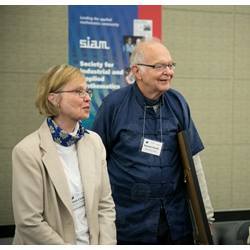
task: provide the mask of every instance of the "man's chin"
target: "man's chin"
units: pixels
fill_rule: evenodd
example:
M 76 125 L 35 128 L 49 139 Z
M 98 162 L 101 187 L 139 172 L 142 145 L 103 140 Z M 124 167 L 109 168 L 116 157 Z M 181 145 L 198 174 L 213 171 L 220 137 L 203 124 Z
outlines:
M 171 87 L 170 83 L 167 84 L 163 86 L 162 85 L 160 89 L 161 91 L 163 93 L 169 90 Z

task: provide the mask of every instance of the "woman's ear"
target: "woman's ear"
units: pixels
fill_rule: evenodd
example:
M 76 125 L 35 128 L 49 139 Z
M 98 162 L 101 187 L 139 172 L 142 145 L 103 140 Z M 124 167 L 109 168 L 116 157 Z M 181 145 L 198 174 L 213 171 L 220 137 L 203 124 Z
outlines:
M 49 93 L 48 98 L 48 100 L 52 105 L 57 106 L 58 106 L 57 99 L 57 95 L 54 93 Z

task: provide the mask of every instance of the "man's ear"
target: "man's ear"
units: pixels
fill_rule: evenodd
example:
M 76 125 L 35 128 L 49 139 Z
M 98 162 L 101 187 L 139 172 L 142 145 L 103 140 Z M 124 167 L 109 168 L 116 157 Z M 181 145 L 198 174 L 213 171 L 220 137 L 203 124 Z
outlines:
M 48 97 L 48 101 L 55 106 L 59 105 L 57 103 L 57 95 L 54 93 L 49 93 Z
M 133 65 L 131 69 L 133 73 L 133 75 L 134 75 L 136 79 L 141 80 L 142 79 L 141 74 L 141 72 L 138 66 L 134 65 Z

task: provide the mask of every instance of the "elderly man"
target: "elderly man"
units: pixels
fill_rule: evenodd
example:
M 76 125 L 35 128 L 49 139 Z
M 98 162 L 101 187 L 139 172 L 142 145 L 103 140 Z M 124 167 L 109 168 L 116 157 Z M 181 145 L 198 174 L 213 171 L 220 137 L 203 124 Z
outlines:
M 190 115 L 189 107 L 183 96 L 175 90 L 171 89 L 171 81 L 174 75 L 175 65 L 168 49 L 159 41 L 155 39 L 141 41 L 136 46 L 131 56 L 131 66 L 136 82 L 133 84 L 113 92 L 105 98 L 97 114 L 93 129 L 100 135 L 107 150 L 107 161 L 113 196 L 115 202 L 117 215 L 116 219 L 118 244 L 193 244 L 192 229 L 185 192 L 185 187 L 183 181 L 183 173 L 176 134 L 183 128 L 187 131 L 206 209 L 208 220 L 213 221 L 213 209 L 209 198 L 204 174 L 198 154 L 204 147 Z

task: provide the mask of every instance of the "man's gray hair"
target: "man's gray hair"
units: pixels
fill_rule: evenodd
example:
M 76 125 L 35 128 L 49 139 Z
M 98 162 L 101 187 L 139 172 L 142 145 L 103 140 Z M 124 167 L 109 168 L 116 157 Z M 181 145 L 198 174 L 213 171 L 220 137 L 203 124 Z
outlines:
M 153 37 L 154 38 L 144 38 L 139 42 L 136 45 L 131 55 L 130 60 L 130 65 L 131 67 L 139 63 L 143 63 L 144 61 L 144 46 L 147 44 L 160 43 L 162 44 L 161 40 L 157 38 Z

